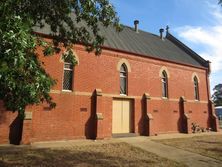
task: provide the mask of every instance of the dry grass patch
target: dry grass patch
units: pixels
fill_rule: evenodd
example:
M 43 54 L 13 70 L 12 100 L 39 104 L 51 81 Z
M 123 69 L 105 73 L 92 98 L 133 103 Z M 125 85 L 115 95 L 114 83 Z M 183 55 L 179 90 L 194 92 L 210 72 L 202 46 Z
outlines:
M 184 138 L 172 139 L 156 140 L 154 141 L 160 142 L 160 143 L 172 146 L 200 154 L 206 156 L 220 160 L 222 160 L 222 135 L 207 135 L 205 136 L 198 136 L 190 138 Z
M 37 166 L 46 167 L 69 167 L 73 166 L 82 167 L 134 167 L 145 167 L 150 166 L 161 167 L 174 167 L 182 165 L 173 161 L 163 158 L 157 156 L 157 155 L 147 152 L 135 147 L 130 146 L 129 144 L 123 143 L 115 143 L 111 144 L 107 144 L 84 146 L 74 146 L 69 148 L 51 149 L 40 149 L 29 147 L 12 147 L 14 148 L 6 147 L 0 147 L 0 167 L 17 166 L 29 166 L 33 167 Z

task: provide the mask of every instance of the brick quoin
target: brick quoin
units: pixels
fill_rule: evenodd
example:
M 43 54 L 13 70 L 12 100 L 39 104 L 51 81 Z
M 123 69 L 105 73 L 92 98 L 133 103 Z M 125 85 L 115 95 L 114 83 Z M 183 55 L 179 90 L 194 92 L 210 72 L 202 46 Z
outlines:
M 82 138 L 97 139 L 108 138 L 112 137 L 112 102 L 114 98 L 126 99 L 131 99 L 133 103 L 133 115 L 132 122 L 133 132 L 139 135 L 154 135 L 164 133 L 174 133 L 183 132 L 182 127 L 184 122 L 188 122 L 186 129 L 187 133 L 191 132 L 190 125 L 193 122 L 198 123 L 201 127 L 208 128 L 214 124 L 214 130 L 217 131 L 217 123 L 212 123 L 214 113 L 211 108 L 211 104 L 209 98 L 208 71 L 204 68 L 197 67 L 170 62 L 128 53 L 126 53 L 105 48 L 101 55 L 97 56 L 93 53 L 87 53 L 82 45 L 76 45 L 74 50 L 79 62 L 74 68 L 73 87 L 73 92 L 62 92 L 63 70 L 64 63 L 61 58 L 61 53 L 50 57 L 39 56 L 40 60 L 44 62 L 44 68 L 53 78 L 57 80 L 57 84 L 51 89 L 51 95 L 53 99 L 57 104 L 56 108 L 52 110 L 48 109 L 47 104 L 42 104 L 38 106 L 33 106 L 27 107 L 26 111 L 32 112 L 32 116 L 31 120 L 24 120 L 21 143 L 27 144 L 33 142 L 41 141 L 79 139 Z M 13 122 L 16 118 L 17 114 L 6 111 L 1 102 L 0 107 L 0 143 L 10 143 L 9 136 Z M 118 62 L 123 59 L 127 60 L 130 66 L 131 71 L 128 72 L 128 92 L 127 96 L 120 96 L 120 83 L 119 72 L 117 68 Z M 162 92 L 160 72 L 162 67 L 166 68 L 169 76 L 168 81 L 168 87 L 169 97 L 166 99 L 162 98 Z M 199 80 L 199 88 L 200 100 L 196 101 L 194 98 L 194 86 L 192 76 L 195 72 Z M 181 109 L 180 98 L 184 96 L 186 101 Z M 97 96 L 95 92 L 96 89 L 101 89 L 101 95 Z M 102 115 L 102 119 L 98 120 L 97 116 L 98 112 Z M 145 93 L 149 95 L 149 99 L 144 98 Z M 189 117 L 189 121 L 184 117 L 185 113 Z M 40 53 L 40 48 L 36 51 Z M 184 113 L 180 113 L 184 110 Z

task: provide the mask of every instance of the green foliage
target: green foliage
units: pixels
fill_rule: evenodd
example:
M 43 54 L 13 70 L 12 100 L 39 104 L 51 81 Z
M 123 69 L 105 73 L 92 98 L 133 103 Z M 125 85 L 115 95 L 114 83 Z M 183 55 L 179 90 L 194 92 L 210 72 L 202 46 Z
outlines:
M 214 94 L 212 96 L 213 102 L 214 102 L 216 106 L 222 106 L 222 84 L 219 84 L 215 86 L 213 90 L 214 90 Z
M 59 0 L 34 0 L 30 1 L 24 0 L 1 0 L 0 3 L 0 82 L 0 100 L 3 100 L 6 108 L 14 112 L 18 111 L 21 116 L 24 116 L 24 112 L 27 105 L 38 104 L 45 101 L 49 103 L 50 107 L 55 107 L 55 104 L 49 94 L 50 89 L 56 82 L 48 75 L 44 69 L 44 65 L 39 60 L 36 52 L 36 47 L 43 46 L 43 55 L 47 56 L 60 51 L 61 44 L 66 48 L 66 52 L 63 55 L 64 59 L 68 59 L 74 64 L 76 64 L 72 49 L 74 44 L 79 43 L 86 45 L 86 50 L 93 51 L 98 55 L 101 51 L 101 46 L 104 41 L 104 37 L 99 34 L 99 28 L 101 25 L 106 27 L 112 25 L 118 30 L 120 30 L 119 20 L 112 5 L 110 5 L 109 0 L 67 0 L 63 1 Z M 43 28 L 46 24 L 50 27 L 53 38 L 52 44 L 36 36 L 33 32 L 33 27 L 36 26 Z
M 45 71 L 37 57 L 35 53 L 36 43 L 36 37 L 32 36 L 28 24 L 24 23 L 19 16 L 12 16 L 7 18 L 7 22 L 0 22 L 0 42 L 1 40 L 0 49 L 0 99 L 3 100 L 5 105 L 8 110 L 14 111 L 18 111 L 23 118 L 24 116 L 25 107 L 30 104 L 38 104 L 42 101 L 46 100 L 52 108 L 56 105 L 51 101 L 51 97 L 49 95 L 50 87 L 56 83 Z
M 66 49 L 68 50 L 63 54 L 63 60 L 65 60 L 65 62 L 68 62 L 75 66 L 77 63 L 76 59 L 73 59 L 74 55 L 72 49 L 68 48 L 70 49 Z

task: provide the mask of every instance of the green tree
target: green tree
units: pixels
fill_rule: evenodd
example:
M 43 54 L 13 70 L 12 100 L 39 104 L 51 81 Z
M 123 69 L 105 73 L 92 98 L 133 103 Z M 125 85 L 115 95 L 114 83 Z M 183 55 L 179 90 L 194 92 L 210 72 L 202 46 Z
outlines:
M 222 106 L 222 84 L 219 84 L 215 86 L 213 90 L 214 92 L 212 96 L 213 102 L 214 102 L 216 106 Z
M 5 107 L 9 110 L 14 112 L 17 111 L 22 116 L 24 116 L 25 108 L 29 105 L 38 104 L 45 101 L 52 107 L 56 107 L 49 94 L 50 88 L 56 83 L 54 79 L 49 76 L 44 69 L 44 66 L 38 58 L 36 51 L 36 47 L 42 47 L 44 56 L 52 55 L 56 52 L 60 52 L 60 44 L 65 47 L 67 51 L 64 57 L 71 60 L 75 64 L 73 53 L 71 49 L 75 43 L 80 43 L 85 45 L 87 51 L 94 51 L 98 55 L 101 51 L 101 47 L 104 41 L 104 37 L 99 34 L 99 30 L 100 25 L 107 27 L 111 25 L 120 31 L 119 20 L 113 7 L 109 2 L 109 0 L 34 0 L 30 1 L 26 0 L 1 0 L 0 3 L 0 98 L 4 103 Z M 52 42 L 48 42 L 33 33 L 33 27 L 36 26 L 42 28 L 47 24 L 51 30 L 51 35 L 53 38 Z

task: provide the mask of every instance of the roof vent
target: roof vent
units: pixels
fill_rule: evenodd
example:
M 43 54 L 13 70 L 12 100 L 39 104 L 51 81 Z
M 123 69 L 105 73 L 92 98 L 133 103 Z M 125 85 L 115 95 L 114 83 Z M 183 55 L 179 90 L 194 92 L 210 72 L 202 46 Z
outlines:
M 164 39 L 163 35 L 164 29 L 162 28 L 159 30 L 160 34 L 160 39 L 164 40 L 162 39 Z
M 169 32 L 170 27 L 167 25 L 166 28 L 166 34 L 170 33 Z
M 139 33 L 138 27 L 139 21 L 140 20 L 135 20 L 134 23 L 136 33 Z

